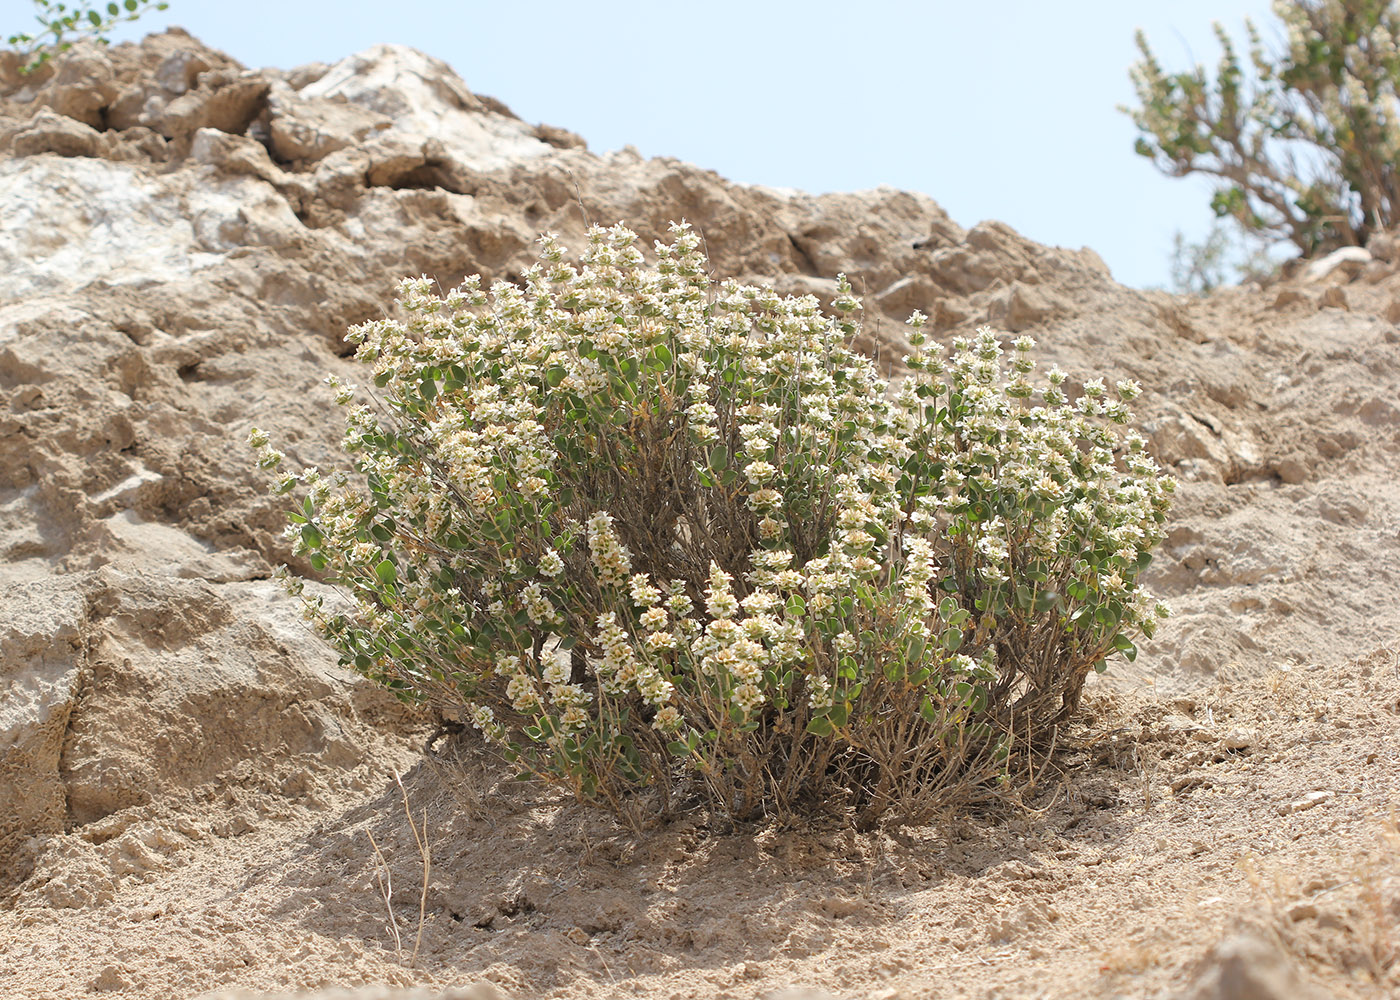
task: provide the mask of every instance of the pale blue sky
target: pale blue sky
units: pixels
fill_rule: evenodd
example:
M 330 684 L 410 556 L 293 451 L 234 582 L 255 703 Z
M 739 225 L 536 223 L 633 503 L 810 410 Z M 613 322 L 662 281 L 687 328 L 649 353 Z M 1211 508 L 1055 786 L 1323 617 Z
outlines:
M 380 41 L 408 44 L 450 62 L 471 89 L 505 101 L 523 119 L 574 129 L 598 152 L 633 144 L 646 155 L 675 155 L 738 181 L 821 191 L 862 189 L 885 184 L 928 193 L 964 226 L 995 217 L 1043 243 L 1096 249 L 1127 285 L 1165 285 L 1172 234 L 1178 228 L 1197 238 L 1211 225 L 1206 182 L 1165 178 L 1132 152 L 1134 128 L 1114 107 L 1132 99 L 1126 70 L 1134 58 L 1133 31 L 1141 25 L 1168 69 L 1218 58 L 1210 22 L 1221 19 L 1238 37 L 1245 15 L 1271 30 L 1268 0 L 1012 0 L 976 5 L 960 0 L 777 3 L 708 0 L 704 3 L 464 0 L 172 0 L 170 9 L 121 30 L 119 41 L 174 23 L 252 67 L 335 60 Z M 3 6 L 27 16 L 28 0 L 3 0 Z

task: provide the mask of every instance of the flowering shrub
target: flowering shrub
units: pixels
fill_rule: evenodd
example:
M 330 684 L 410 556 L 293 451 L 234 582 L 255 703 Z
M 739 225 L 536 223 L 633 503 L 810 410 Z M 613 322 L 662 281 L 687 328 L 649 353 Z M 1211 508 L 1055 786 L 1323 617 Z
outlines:
M 626 228 L 595 229 L 577 268 L 550 237 L 520 287 L 501 282 L 485 293 L 476 278 L 439 297 L 426 279 L 403 281 L 399 302 L 407 319 L 372 322 L 351 331 L 378 393 L 359 404 L 357 387 L 329 379 L 348 414 L 345 444 L 360 475 L 281 474 L 276 490 L 307 489 L 288 531 L 300 553 L 342 589 L 343 602 L 306 597 L 306 613 L 353 667 L 407 697 L 458 707 L 505 758 L 630 816 L 640 787 L 655 789 L 665 810 L 690 791 L 733 818 L 841 806 L 867 825 L 886 815 L 911 821 L 1005 770 L 1019 748 L 1043 744 L 1076 707 L 1087 672 L 1132 646 L 1166 611 L 1137 582 L 1161 533 L 1171 489 L 1135 434 L 1119 435 L 1137 384 L 1088 381 L 1072 404 L 1062 371 L 1033 386 L 1030 338 L 1017 339 L 1009 364 L 993 332 L 955 342 L 947 360 L 911 317 L 909 375 L 894 390 L 848 345 L 859 305 L 843 278 L 832 321 L 812 298 L 781 298 L 770 289 L 710 281 L 696 236 L 680 224 L 649 267 Z M 269 470 L 283 459 L 256 429 L 250 438 Z
M 1391 0 L 1274 0 L 1273 9 L 1286 30 L 1286 44 L 1278 54 L 1267 52 L 1254 25 L 1246 20 L 1250 61 L 1244 67 L 1229 37 L 1218 23 L 1215 29 L 1223 52 L 1214 81 L 1200 65 L 1188 72 L 1165 73 L 1140 31 L 1136 39 L 1142 58 L 1130 71 L 1141 107 L 1127 110 L 1140 132 L 1136 149 L 1172 177 L 1200 173 L 1220 181 L 1210 204 L 1218 217 L 1235 219 L 1244 232 L 1271 241 L 1288 240 L 1307 256 L 1343 245 L 1364 245 L 1373 232 L 1400 224 L 1400 8 Z

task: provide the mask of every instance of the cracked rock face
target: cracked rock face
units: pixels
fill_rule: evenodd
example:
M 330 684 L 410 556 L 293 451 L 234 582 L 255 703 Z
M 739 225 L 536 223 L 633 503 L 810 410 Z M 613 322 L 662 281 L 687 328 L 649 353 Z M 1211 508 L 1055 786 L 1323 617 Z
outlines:
M 829 301 L 843 272 L 866 298 L 861 346 L 897 375 L 907 348 L 901 323 L 921 309 L 944 342 L 986 323 L 1035 336 L 1042 365 L 1143 381 L 1146 430 L 1160 459 L 1184 481 L 1177 523 L 1157 562 L 1156 584 L 1184 613 L 1134 668 L 1159 680 L 1318 654 L 1333 647 L 1338 628 L 1361 650 L 1396 628 L 1397 554 L 1400 349 L 1386 315 L 1400 288 L 1384 260 L 1309 274 L 1312 285 L 1347 286 L 1344 311 L 1311 292 L 1274 311 L 1277 288 L 1200 303 L 1118 286 L 1093 251 L 1038 246 L 998 221 L 962 228 L 926 196 L 887 189 L 821 196 L 734 184 L 689 164 L 620 151 L 599 155 L 563 128 L 525 124 L 499 102 L 474 94 L 442 61 L 386 44 L 326 66 L 250 71 L 177 30 L 109 50 L 80 48 L 28 79 L 0 57 L 0 873 L 22 880 L 44 838 L 170 797 L 236 786 L 247 790 L 248 823 L 266 803 L 313 792 L 324 769 L 372 757 L 394 712 L 299 627 L 293 606 L 266 579 L 291 553 L 280 535 L 282 503 L 266 496 L 243 442 L 251 425 L 265 426 L 297 465 L 337 465 L 339 417 L 318 384 L 329 371 L 356 380 L 342 333 L 385 309 L 400 276 L 427 274 L 449 288 L 471 273 L 509 281 L 533 261 L 533 240 L 545 229 L 580 247 L 588 218 L 629 224 L 648 246 L 679 218 L 701 230 L 716 272 Z M 1242 328 L 1234 318 L 1253 309 L 1259 321 Z

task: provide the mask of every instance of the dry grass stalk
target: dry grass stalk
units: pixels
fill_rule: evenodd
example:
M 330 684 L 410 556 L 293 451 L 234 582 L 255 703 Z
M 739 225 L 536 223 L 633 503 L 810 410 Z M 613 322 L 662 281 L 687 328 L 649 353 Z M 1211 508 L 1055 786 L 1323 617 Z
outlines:
M 391 898 L 392 894 L 392 871 L 369 830 L 365 831 L 372 848 L 378 865 L 376 876 L 385 904 L 389 920 L 389 925 L 394 938 L 396 953 L 401 954 L 402 946 L 396 919 L 393 914 Z
M 427 823 L 427 811 L 425 807 L 420 826 L 415 824 L 406 791 L 399 774 L 395 770 L 394 778 L 402 797 L 404 812 L 418 848 L 423 868 L 418 927 L 413 951 L 410 961 L 410 968 L 414 968 L 421 948 L 421 943 L 426 914 L 426 901 L 428 892 L 431 868 L 431 853 L 426 831 Z

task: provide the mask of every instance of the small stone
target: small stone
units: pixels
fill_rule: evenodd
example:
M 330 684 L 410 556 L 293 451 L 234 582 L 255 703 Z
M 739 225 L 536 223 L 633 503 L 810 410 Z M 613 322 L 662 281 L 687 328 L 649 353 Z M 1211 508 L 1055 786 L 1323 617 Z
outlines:
M 581 928 L 576 926 L 567 931 L 565 935 L 572 943 L 581 946 L 587 946 L 590 941 L 590 936 Z
M 110 992 L 129 989 L 130 984 L 123 976 L 118 968 L 114 965 L 106 965 L 89 984 L 89 990 L 96 992 Z
M 1331 799 L 1335 794 L 1330 791 L 1313 791 L 1299 799 L 1281 806 L 1279 810 L 1281 815 L 1289 815 L 1308 810 Z
M 1273 310 L 1280 311 L 1301 304 L 1308 305 L 1312 303 L 1312 296 L 1298 288 L 1286 288 L 1279 292 L 1272 305 Z
M 1224 747 L 1231 750 L 1239 750 L 1249 748 L 1255 745 L 1258 740 L 1258 734 L 1256 730 L 1244 729 L 1236 729 L 1230 731 L 1222 740 Z
M 1284 458 L 1272 463 L 1272 471 L 1277 474 L 1282 482 L 1289 485 L 1296 485 L 1307 480 L 1308 476 L 1307 467 L 1300 461 L 1294 458 Z
M 1303 920 L 1316 918 L 1318 914 L 1318 909 L 1314 904 L 1307 902 L 1298 902 L 1289 907 L 1285 914 L 1291 922 L 1297 922 Z
M 1320 302 L 1320 307 L 1327 308 L 1337 308 L 1349 311 L 1349 306 L 1345 290 L 1340 286 L 1330 286 L 1324 290 Z
M 1172 714 L 1165 717 L 1161 724 L 1163 729 L 1169 733 L 1180 733 L 1191 734 L 1201 730 L 1200 724 L 1183 715 Z

